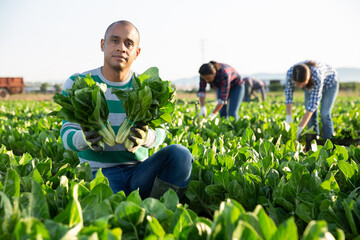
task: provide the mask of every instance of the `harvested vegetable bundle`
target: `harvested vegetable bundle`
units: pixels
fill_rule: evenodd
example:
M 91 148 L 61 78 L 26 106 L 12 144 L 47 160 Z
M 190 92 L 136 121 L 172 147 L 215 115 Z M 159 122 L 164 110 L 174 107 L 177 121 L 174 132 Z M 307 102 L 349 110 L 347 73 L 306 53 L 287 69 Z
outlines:
M 116 144 L 115 139 L 115 134 L 108 120 L 109 111 L 104 92 L 106 91 L 107 85 L 96 83 L 88 73 L 85 77 L 77 76 L 71 89 L 64 90 L 66 94 L 64 95 L 57 93 L 53 96 L 53 100 L 62 107 L 60 111 L 54 111 L 49 114 L 66 120 L 67 121 L 77 123 L 81 125 L 81 127 L 86 128 L 92 131 L 96 131 L 103 137 L 102 141 L 108 145 L 113 146 Z
M 133 80 L 133 89 L 118 89 L 112 88 L 111 90 L 121 101 L 126 114 L 126 118 L 118 130 L 116 137 L 116 142 L 121 143 L 125 142 L 125 146 L 127 149 L 134 144 L 127 137 L 130 133 L 130 128 L 134 125 L 141 123 L 148 125 L 149 127 L 153 129 L 166 122 L 171 122 L 171 115 L 174 111 L 175 93 L 170 84 L 170 81 L 164 81 L 159 77 L 158 68 L 154 67 L 151 67 L 138 77 L 134 75 Z

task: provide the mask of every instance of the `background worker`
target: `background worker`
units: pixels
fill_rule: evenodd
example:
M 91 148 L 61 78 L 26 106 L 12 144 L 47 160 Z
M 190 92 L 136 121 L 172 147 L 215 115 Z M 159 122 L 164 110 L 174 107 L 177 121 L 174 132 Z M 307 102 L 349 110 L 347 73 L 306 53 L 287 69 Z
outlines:
M 116 193 L 122 190 L 127 195 L 138 188 L 142 198 L 150 197 L 159 198 L 171 187 L 181 197 L 190 180 L 193 158 L 188 149 L 181 145 L 174 144 L 166 146 L 149 157 L 149 149 L 162 143 L 166 136 L 164 129 L 153 130 L 139 124 L 131 129 L 135 136 L 135 143 L 141 147 L 135 151 L 134 149 L 126 149 L 124 144 L 117 144 L 111 147 L 106 144 L 104 149 L 97 143 L 103 138 L 95 132 L 90 132 L 82 128 L 79 124 L 64 121 L 61 130 L 61 136 L 65 149 L 77 152 L 81 163 L 88 162 L 91 168 L 94 177 L 98 169 L 102 168 L 103 175 L 108 178 L 111 189 Z M 140 35 L 136 27 L 128 21 L 118 21 L 111 24 L 106 31 L 100 46 L 104 54 L 103 66 L 80 74 L 81 76 L 91 73 L 92 78 L 99 83 L 104 83 L 108 86 L 105 95 L 109 111 L 109 122 L 116 133 L 126 116 L 121 101 L 111 92 L 111 88 L 132 88 L 133 72 L 130 67 L 140 53 Z M 63 91 L 72 87 L 75 77 L 79 74 L 75 74 L 64 82 Z
M 266 100 L 266 94 L 265 96 L 266 88 L 266 83 L 262 80 L 250 77 L 247 77 L 243 78 L 244 82 L 245 82 L 245 86 L 244 101 L 246 102 L 250 102 L 252 96 L 256 97 L 255 92 L 256 91 L 261 91 L 262 101 L 264 101 Z
M 208 119 L 213 120 L 216 116 L 219 111 L 220 113 L 220 117 L 226 117 L 233 116 L 237 121 L 238 117 L 239 108 L 242 101 L 244 95 L 244 91 L 243 82 L 240 75 L 234 68 L 227 64 L 211 61 L 202 65 L 199 70 L 200 78 L 200 86 L 197 95 L 199 98 L 201 107 L 200 110 L 200 115 L 206 116 L 205 100 L 206 92 L 206 86 L 208 82 L 212 88 L 217 89 L 217 100 L 218 102 L 214 110 L 209 114 Z
M 331 115 L 332 113 L 332 108 L 337 96 L 339 88 L 338 75 L 336 70 L 331 66 L 327 64 L 311 60 L 307 60 L 294 65 L 287 72 L 285 92 L 286 100 L 285 98 L 286 108 L 286 122 L 290 124 L 292 121 L 292 110 L 294 86 L 295 85 L 305 90 L 305 103 L 306 111 L 298 127 L 297 134 L 298 140 L 302 131 L 305 127 L 306 124 L 309 129 L 314 125 L 314 130 L 319 136 L 318 111 L 319 105 L 321 105 L 320 113 L 322 124 L 322 135 L 324 139 L 331 139 L 334 131 L 333 123 Z

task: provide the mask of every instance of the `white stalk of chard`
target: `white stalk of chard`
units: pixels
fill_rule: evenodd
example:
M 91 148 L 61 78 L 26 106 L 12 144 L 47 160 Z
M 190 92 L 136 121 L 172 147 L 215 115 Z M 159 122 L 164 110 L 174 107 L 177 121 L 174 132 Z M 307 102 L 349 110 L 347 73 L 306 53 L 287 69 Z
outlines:
M 117 133 L 116 138 L 116 142 L 120 144 L 124 143 L 124 142 L 127 138 L 127 137 L 130 133 L 130 128 L 132 127 L 132 123 L 130 123 L 126 118 L 121 125 Z
M 110 146 L 114 146 L 116 144 L 115 137 L 115 133 L 111 126 L 112 125 L 108 122 L 107 122 L 104 127 L 100 130 L 98 132 L 103 138 L 103 140 L 102 141 L 106 143 L 106 144 Z

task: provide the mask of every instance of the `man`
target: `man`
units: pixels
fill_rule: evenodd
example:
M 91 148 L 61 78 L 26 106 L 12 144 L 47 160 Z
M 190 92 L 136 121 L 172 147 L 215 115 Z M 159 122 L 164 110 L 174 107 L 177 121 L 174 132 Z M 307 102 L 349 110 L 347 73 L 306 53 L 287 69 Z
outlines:
M 97 170 L 101 167 L 103 175 L 108 178 L 110 186 L 114 193 L 123 190 L 127 195 L 138 188 L 142 198 L 151 197 L 159 198 L 171 187 L 179 196 L 183 193 L 190 180 L 193 159 L 188 149 L 180 145 L 170 145 L 158 151 L 148 158 L 148 149 L 157 146 L 164 141 L 166 134 L 163 129 L 152 130 L 145 125 L 132 127 L 131 131 L 135 134 L 135 138 L 128 138 L 136 144 L 141 146 L 138 150 L 126 149 L 123 143 L 111 147 L 107 145 L 103 148 L 97 144 L 103 138 L 96 132 L 92 132 L 82 128 L 79 124 L 64 121 L 61 130 L 62 141 L 66 149 L 77 152 L 81 163 L 86 162 L 90 163 L 94 178 Z M 107 29 L 104 37 L 101 41 L 101 49 L 104 53 L 104 59 L 103 66 L 80 74 L 82 76 L 90 73 L 95 82 L 106 84 L 108 88 L 105 95 L 109 109 L 109 121 L 116 134 L 126 115 L 120 100 L 111 92 L 110 88 L 132 88 L 132 81 L 133 73 L 131 65 L 141 52 L 139 45 L 140 39 L 139 31 L 132 23 L 123 20 L 112 23 Z M 65 81 L 64 90 L 72 87 L 75 77 L 79 74 L 75 74 Z
M 249 102 L 251 101 L 251 97 L 253 96 L 257 96 L 255 95 L 255 91 L 260 91 L 262 96 L 262 100 L 265 101 L 266 99 L 265 90 L 266 92 L 266 85 L 264 81 L 254 78 L 249 77 L 245 77 L 244 79 L 245 83 L 245 92 L 244 101 Z

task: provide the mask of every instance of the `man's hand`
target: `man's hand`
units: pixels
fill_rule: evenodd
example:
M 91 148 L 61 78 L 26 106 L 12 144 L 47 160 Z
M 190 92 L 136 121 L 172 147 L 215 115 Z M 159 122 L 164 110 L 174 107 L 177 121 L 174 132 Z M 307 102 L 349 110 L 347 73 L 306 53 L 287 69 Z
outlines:
M 141 146 L 145 143 L 147 137 L 147 133 L 149 128 L 148 125 L 141 123 L 140 123 L 136 125 L 138 126 L 134 126 L 130 128 L 131 133 L 128 136 L 128 138 L 131 142 L 133 144 L 125 144 L 126 150 L 133 153 L 134 152 Z
M 202 106 L 200 109 L 200 113 L 199 114 L 200 116 L 204 116 L 205 118 L 206 114 L 206 110 L 205 106 Z
M 104 143 L 100 141 L 104 138 L 95 131 L 91 131 L 85 128 L 82 128 L 83 134 L 83 136 L 86 142 L 94 152 L 99 152 L 104 150 Z
M 301 132 L 302 134 L 303 127 L 299 126 L 298 127 L 296 135 L 297 133 L 297 139 L 300 140 Z
M 292 116 L 293 115 L 286 115 L 286 119 L 285 122 L 289 124 L 293 121 Z

